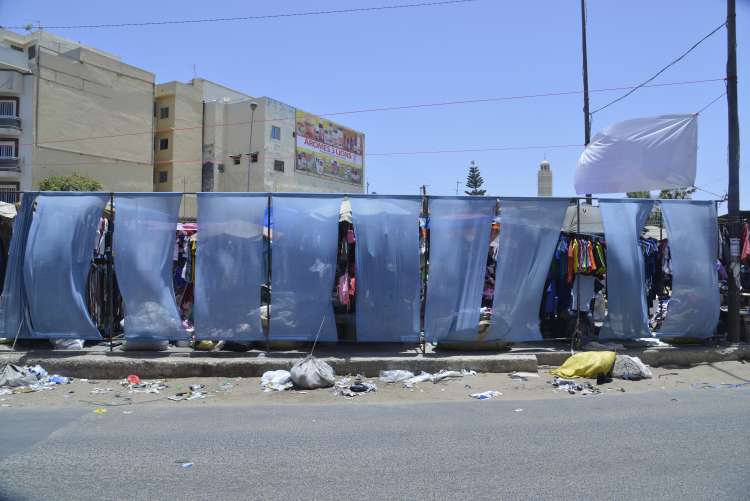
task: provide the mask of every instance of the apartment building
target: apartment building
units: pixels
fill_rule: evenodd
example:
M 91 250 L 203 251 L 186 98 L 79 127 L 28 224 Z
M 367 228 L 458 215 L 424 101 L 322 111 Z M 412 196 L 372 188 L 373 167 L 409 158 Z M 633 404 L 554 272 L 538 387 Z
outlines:
M 154 191 L 181 191 L 189 193 L 204 191 L 261 191 L 357 193 L 363 191 L 363 161 L 364 135 L 268 97 L 254 97 L 204 79 L 196 78 L 187 83 L 173 81 L 157 85 L 155 94 Z M 187 196 L 181 214 L 187 219 L 195 216 L 195 197 Z
M 154 118 L 153 114 L 154 74 L 122 62 L 119 57 L 45 32 L 36 32 L 25 35 L 0 29 L 0 198 L 3 190 L 15 189 L 28 190 L 36 188 L 44 178 L 54 175 L 84 174 L 100 182 L 106 191 L 151 191 L 153 187 L 153 156 Z

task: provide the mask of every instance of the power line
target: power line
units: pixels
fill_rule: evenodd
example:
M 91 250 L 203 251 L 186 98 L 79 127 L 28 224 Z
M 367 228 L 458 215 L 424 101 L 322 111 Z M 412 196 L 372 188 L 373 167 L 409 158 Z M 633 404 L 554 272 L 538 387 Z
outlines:
M 723 97 L 726 96 L 726 91 L 720 95 L 707 104 L 698 111 L 695 113 L 698 115 L 700 114 L 711 106 L 718 101 Z
M 541 145 L 519 146 L 497 147 L 483 147 L 462 149 L 436 150 L 402 151 L 371 153 L 365 153 L 365 157 L 403 156 L 410 155 L 443 154 L 479 152 L 518 151 L 570 148 L 574 147 L 581 148 L 583 144 L 560 144 L 556 145 Z M 57 163 L 44 163 L 32 164 L 33 167 L 44 167 L 111 164 L 136 163 L 143 165 L 142 163 L 134 161 L 111 159 L 104 159 L 100 161 Z M 203 162 L 203 159 L 192 159 L 190 160 L 183 160 L 161 161 L 153 162 L 157 165 L 175 164 L 196 163 Z
M 681 60 L 696 48 L 704 41 L 713 35 L 726 25 L 725 21 L 693 45 L 686 51 L 677 58 L 665 66 L 641 84 L 635 87 L 623 95 L 598 108 L 591 112 L 591 115 L 603 110 L 612 105 L 626 98 L 635 92 L 640 88 L 645 86 L 667 70 Z
M 523 95 L 491 97 L 406 105 L 363 109 L 325 113 L 316 115 L 324 118 L 347 115 L 394 111 L 459 105 L 531 99 L 582 94 L 581 90 L 562 91 Z M 37 144 L 42 146 L 52 144 L 114 138 L 141 135 L 149 135 L 158 134 L 160 130 L 145 130 L 106 135 L 74 138 L 66 138 L 41 141 Z M 727 80 L 723 78 L 717 78 L 660 83 L 642 86 L 649 88 L 701 84 Z M 252 121 L 255 125 L 266 122 L 273 122 L 294 121 L 295 117 L 274 117 Z M 206 125 L 207 128 L 225 127 L 249 125 L 250 121 L 241 121 L 239 122 L 229 122 Z M 620 86 L 590 90 L 590 93 L 601 93 L 636 88 L 633 86 Z M 203 128 L 202 124 L 192 126 L 171 128 L 163 132 L 195 130 Z M 23 143 L 22 146 L 33 146 L 35 143 Z
M 114 23 L 83 25 L 75 25 L 41 26 L 42 29 L 54 29 L 58 30 L 71 29 L 116 28 L 190 24 L 247 21 L 300 17 L 305 17 L 329 15 L 358 13 L 404 9 L 413 8 L 441 6 L 470 3 L 478 0 L 447 0 L 405 4 L 328 10 L 309 11 L 262 15 L 213 18 L 173 20 L 139 22 L 123 23 Z M 5 28 L 16 29 L 26 29 L 26 26 L 11 26 Z
M 499 147 L 493 147 L 441 150 L 429 150 L 407 151 L 403 151 L 380 153 L 368 153 L 364 156 L 391 156 L 412 155 L 435 154 L 465 153 L 478 152 L 508 151 L 531 150 L 569 148 L 573 147 L 582 148 L 583 144 L 563 144 L 559 145 L 523 146 Z

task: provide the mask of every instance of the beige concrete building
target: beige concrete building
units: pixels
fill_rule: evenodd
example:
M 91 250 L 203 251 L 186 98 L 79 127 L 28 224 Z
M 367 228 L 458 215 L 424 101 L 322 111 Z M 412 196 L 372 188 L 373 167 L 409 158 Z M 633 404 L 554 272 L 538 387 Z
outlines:
M 106 191 L 151 191 L 153 187 L 154 74 L 124 63 L 118 57 L 45 32 L 36 32 L 25 36 L 0 29 L 0 189 L 11 186 L 26 190 L 36 188 L 42 179 L 54 175 L 84 174 L 100 182 Z
M 297 141 L 295 126 L 296 109 L 286 104 L 268 97 L 254 97 L 204 79 L 196 78 L 187 83 L 173 81 L 157 85 L 154 110 L 156 122 L 154 138 L 154 191 L 182 191 L 190 193 L 202 191 L 257 191 L 358 193 L 363 191 L 363 182 L 349 182 L 310 173 L 296 169 Z M 195 217 L 195 197 L 186 196 L 181 214 L 187 218 Z

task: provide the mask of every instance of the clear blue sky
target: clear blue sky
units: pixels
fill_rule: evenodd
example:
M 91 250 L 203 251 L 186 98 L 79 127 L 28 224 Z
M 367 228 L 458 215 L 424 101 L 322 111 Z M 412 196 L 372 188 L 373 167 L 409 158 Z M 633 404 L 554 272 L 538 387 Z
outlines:
M 192 79 L 194 64 L 198 75 L 256 96 L 266 95 L 311 112 L 320 113 L 487 97 L 581 90 L 580 19 L 577 0 L 514 1 L 480 0 L 461 5 L 322 16 L 208 24 L 106 29 L 59 30 L 54 32 L 121 56 L 124 61 L 156 73 L 158 82 Z M 566 96 L 349 115 L 336 120 L 366 133 L 367 153 L 572 144 L 583 143 L 582 96 Z M 590 87 L 595 89 L 638 84 L 725 20 L 725 0 L 630 0 L 626 2 L 588 0 Z M 457 180 L 463 185 L 470 160 L 479 164 L 489 195 L 536 195 L 536 170 L 544 155 L 552 163 L 555 196 L 574 195 L 573 175 L 580 148 L 550 149 L 545 150 L 505 151 L 368 157 L 365 170 L 372 189 L 380 193 L 416 193 L 423 182 L 431 194 L 454 194 Z M 237 0 L 195 1 L 177 0 L 110 2 L 92 0 L 70 1 L 0 1 L 0 18 L 6 26 L 41 21 L 42 25 L 105 23 L 268 14 L 407 3 L 417 0 L 343 0 L 251 2 Z M 633 117 L 696 111 L 723 92 L 722 81 L 695 85 L 646 89 L 594 116 L 593 133 L 613 122 Z M 726 98 L 708 108 L 699 121 L 699 156 L 697 185 L 722 195 L 726 191 L 727 151 Z M 741 138 L 744 149 L 741 189 L 743 208 L 750 208 L 750 173 L 747 168 L 750 149 L 750 0 L 738 0 L 739 91 Z M 722 30 L 658 79 L 655 83 L 718 78 L 725 76 L 726 30 Z M 592 109 L 617 96 L 619 92 L 592 93 Z M 702 192 L 696 198 L 714 198 Z

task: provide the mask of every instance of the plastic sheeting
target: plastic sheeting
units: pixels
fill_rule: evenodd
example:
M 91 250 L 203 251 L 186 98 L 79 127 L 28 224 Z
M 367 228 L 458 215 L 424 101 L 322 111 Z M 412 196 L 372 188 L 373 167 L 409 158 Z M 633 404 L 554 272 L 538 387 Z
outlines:
M 576 193 L 620 193 L 624 192 L 688 187 L 694 185 L 697 161 L 697 114 L 668 115 L 628 120 L 614 124 L 595 135 L 580 157 L 575 178 Z
M 142 339 L 185 339 L 189 337 L 182 328 L 173 290 L 172 265 L 175 245 L 175 235 L 181 199 L 181 193 L 123 193 L 114 195 L 115 213 L 113 242 L 114 266 L 118 285 L 123 299 L 125 315 L 124 324 L 125 339 Z
M 86 286 L 97 240 L 97 229 L 110 195 L 105 194 L 60 192 L 56 193 L 43 192 L 38 195 L 38 202 L 29 233 L 24 264 L 24 283 L 32 328 L 30 333 L 31 337 L 44 338 L 69 338 L 95 340 L 101 339 L 101 335 L 89 315 L 86 302 Z
M 266 280 L 264 273 L 264 241 L 262 233 L 264 212 L 268 205 L 267 194 L 255 194 L 199 193 L 197 197 L 199 229 L 196 259 L 195 298 L 194 314 L 196 333 L 198 339 L 259 340 L 264 339 L 260 317 L 260 287 Z
M 541 340 L 539 311 L 545 283 L 563 222 L 570 201 L 566 199 L 538 199 L 501 199 L 500 237 L 496 278 L 496 287 L 493 304 L 494 314 L 492 323 L 486 340 L 521 341 Z
M 425 335 L 430 342 L 451 341 L 476 341 L 492 221 L 495 213 L 496 199 L 492 198 L 467 197 L 455 198 L 429 197 L 430 254 L 425 315 Z
M 672 294 L 667 311 L 667 316 L 660 330 L 654 334 L 659 337 L 679 337 L 706 338 L 713 336 L 719 318 L 720 302 L 718 281 L 715 265 L 717 257 L 716 241 L 718 237 L 716 208 L 713 202 L 685 201 L 661 201 L 661 208 L 667 224 L 671 256 L 672 274 Z
M 8 253 L 8 261 L 6 267 L 5 281 L 0 299 L 0 337 L 13 338 L 18 335 L 26 309 L 26 298 L 23 285 L 23 278 L 24 260 L 28 236 L 33 216 L 33 206 L 37 193 L 24 193 L 22 197 L 21 206 L 13 223 L 13 231 Z
M 420 286 L 419 217 L 421 209 L 421 197 L 352 197 L 351 201 L 356 237 L 356 312 L 357 340 L 367 342 L 416 342 L 419 338 Z
M 602 338 L 630 339 L 648 337 L 652 335 L 649 330 L 645 289 L 644 264 L 639 243 L 639 237 L 652 208 L 654 202 L 646 200 L 622 200 L 599 200 L 606 242 L 608 314 L 600 334 Z
M 331 298 L 334 284 L 337 253 L 338 219 L 342 196 L 310 195 L 274 195 L 272 202 L 273 234 L 272 247 L 272 286 L 271 313 L 269 337 L 274 340 L 313 341 L 320 329 L 319 341 L 337 341 L 337 334 Z

